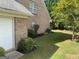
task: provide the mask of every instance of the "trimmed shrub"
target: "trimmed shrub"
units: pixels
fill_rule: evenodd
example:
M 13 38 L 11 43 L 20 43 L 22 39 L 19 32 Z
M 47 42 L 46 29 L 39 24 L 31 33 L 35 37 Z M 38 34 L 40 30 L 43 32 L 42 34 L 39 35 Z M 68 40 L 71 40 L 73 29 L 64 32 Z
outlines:
M 37 36 L 37 32 L 39 28 L 39 26 L 40 25 L 37 24 L 33 25 L 32 29 L 28 29 L 28 36 L 32 38 L 38 37 Z
M 51 29 L 47 28 L 45 32 L 48 33 L 52 32 L 51 31 Z
M 37 37 L 37 32 L 33 31 L 35 30 L 29 29 L 28 30 L 28 37 L 34 38 Z
M 64 25 L 61 21 L 58 25 L 58 28 L 62 30 L 64 29 Z
M 31 38 L 26 38 L 24 39 L 23 39 L 19 42 L 18 47 L 18 49 L 17 50 L 22 53 L 28 53 L 34 50 L 35 48 L 36 50 L 35 41 Z
M 34 24 L 32 28 L 35 32 L 37 32 L 39 28 L 39 25 L 38 24 Z
M 0 57 L 3 56 L 5 56 L 5 51 L 1 46 L 0 48 Z

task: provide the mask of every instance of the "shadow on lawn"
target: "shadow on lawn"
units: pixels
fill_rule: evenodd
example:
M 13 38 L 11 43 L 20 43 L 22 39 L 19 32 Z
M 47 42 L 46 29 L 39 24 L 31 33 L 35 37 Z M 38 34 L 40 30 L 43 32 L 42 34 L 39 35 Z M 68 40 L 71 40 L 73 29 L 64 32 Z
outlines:
M 35 39 L 37 44 L 38 45 L 40 46 L 36 49 L 38 50 L 36 50 L 31 53 L 25 55 L 20 59 L 50 59 L 57 50 L 59 47 L 54 44 L 57 43 L 70 39 L 71 39 L 72 35 L 59 32 L 52 32 L 48 34 L 41 37 Z
M 62 33 L 60 32 L 50 32 L 52 33 L 48 34 L 48 37 L 50 37 L 50 41 L 52 41 L 52 43 L 57 43 L 67 40 L 71 40 L 72 36 L 71 34 Z
M 41 37 L 37 38 L 36 39 L 37 44 L 42 45 L 48 45 L 58 43 L 63 41 L 68 40 L 72 38 L 72 35 L 64 33 L 58 32 L 52 32 L 48 34 Z

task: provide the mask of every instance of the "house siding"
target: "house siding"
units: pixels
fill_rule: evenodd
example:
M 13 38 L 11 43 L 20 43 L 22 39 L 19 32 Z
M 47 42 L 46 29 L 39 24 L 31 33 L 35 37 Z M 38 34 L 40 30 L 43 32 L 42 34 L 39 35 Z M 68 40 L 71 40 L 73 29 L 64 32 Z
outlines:
M 28 20 L 20 18 L 15 18 L 14 22 L 15 20 L 15 32 L 16 38 L 15 36 L 16 42 L 16 48 L 17 46 L 17 45 L 21 39 L 27 37 L 27 30 L 26 21 Z
M 37 14 L 32 17 L 26 18 L 28 19 L 20 18 L 15 18 L 15 28 L 16 34 L 15 32 L 16 36 L 16 46 L 21 39 L 22 38 L 24 38 L 28 36 L 28 33 L 27 32 L 30 27 L 31 29 L 32 22 L 34 22 L 40 25 L 39 26 L 38 34 L 43 33 L 44 33 L 47 28 L 49 28 L 50 24 L 49 25 L 50 16 L 49 15 L 46 7 L 43 0 L 34 0 L 36 3 L 38 7 L 38 9 Z M 25 6 L 27 8 L 29 8 L 30 0 L 16 0 Z
M 29 23 L 28 24 L 28 28 L 31 28 L 32 22 L 33 21 L 37 23 L 38 25 L 39 23 L 39 27 L 40 27 L 38 31 L 38 33 L 42 33 L 45 32 L 46 29 L 49 28 L 50 24 L 49 23 L 50 17 L 48 13 L 47 9 L 43 0 L 34 0 L 38 7 L 37 12 L 37 14 L 27 20 L 31 20 L 27 22 L 31 22 Z M 30 0 L 16 0 L 22 4 L 27 8 L 29 8 Z

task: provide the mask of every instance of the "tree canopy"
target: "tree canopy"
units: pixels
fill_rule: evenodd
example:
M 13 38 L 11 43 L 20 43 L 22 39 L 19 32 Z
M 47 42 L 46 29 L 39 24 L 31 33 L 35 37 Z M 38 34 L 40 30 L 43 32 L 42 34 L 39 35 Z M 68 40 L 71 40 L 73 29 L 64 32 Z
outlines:
M 72 27 L 73 33 L 73 35 L 75 31 L 78 27 L 79 28 L 79 0 L 58 0 L 56 4 L 55 2 L 53 6 L 51 4 L 51 12 L 50 12 L 52 20 L 53 20 L 57 21 L 62 22 L 67 25 L 71 25 Z M 52 1 L 52 3 L 53 3 L 53 2 Z M 48 7 L 48 9 L 49 9 L 49 8 Z M 78 30 L 79 30 L 79 29 L 78 29 Z
M 53 9 L 53 7 L 57 2 L 59 0 L 45 0 L 46 5 L 48 10 L 50 14 L 51 17 L 51 13 Z

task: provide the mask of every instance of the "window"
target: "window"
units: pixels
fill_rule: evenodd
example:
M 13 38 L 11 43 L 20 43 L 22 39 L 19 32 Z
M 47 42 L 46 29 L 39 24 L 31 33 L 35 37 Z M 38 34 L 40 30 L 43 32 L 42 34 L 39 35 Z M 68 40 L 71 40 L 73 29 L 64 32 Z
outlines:
M 29 1 L 31 2 L 29 6 L 30 11 L 34 14 L 37 14 L 37 4 L 33 1 Z

